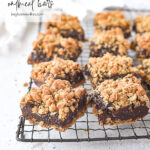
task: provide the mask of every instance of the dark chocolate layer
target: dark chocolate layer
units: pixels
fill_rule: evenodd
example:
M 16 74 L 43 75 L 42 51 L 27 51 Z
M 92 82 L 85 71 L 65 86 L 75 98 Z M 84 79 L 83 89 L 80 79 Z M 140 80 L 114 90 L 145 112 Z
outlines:
M 40 122 L 43 121 L 45 125 L 56 125 L 56 127 L 62 127 L 62 128 L 66 126 L 72 122 L 74 118 L 76 118 L 80 112 L 84 112 L 84 111 L 86 108 L 86 95 L 84 95 L 79 101 L 78 105 L 78 109 L 77 107 L 73 113 L 70 109 L 70 113 L 69 111 L 67 118 L 63 121 L 58 118 L 58 114 L 52 115 L 50 113 L 41 115 L 40 114 L 36 114 L 32 112 L 32 108 L 36 105 L 28 103 L 27 103 L 25 107 L 23 107 L 22 112 L 23 116 L 26 120 L 30 120 L 35 119 L 36 122 Z
M 103 75 L 102 74 L 103 78 L 102 80 L 99 79 L 96 85 L 94 85 L 96 86 L 92 88 L 94 88 L 100 83 L 104 82 L 103 81 L 111 79 L 116 80 L 119 78 L 122 78 L 129 74 L 133 74 L 135 76 L 139 79 L 140 79 L 142 84 L 145 85 L 144 82 L 144 81 L 139 74 L 135 73 L 133 73 L 129 72 L 129 73 L 118 75 L 108 76 L 110 77 Z M 87 65 L 85 65 L 84 71 L 85 75 L 87 75 L 89 79 L 93 80 L 92 79 L 94 78 L 90 75 L 90 73 L 88 69 Z M 99 77 L 98 75 L 97 78 Z
M 79 32 L 74 29 L 68 30 L 70 29 L 62 29 L 64 30 L 60 30 L 60 33 L 62 37 L 66 38 L 70 37 L 78 40 L 84 41 L 85 39 L 84 38 L 84 34 L 83 34 Z M 51 25 L 48 27 L 55 27 L 57 26 Z
M 148 113 L 149 109 L 146 105 L 145 107 L 145 103 L 141 103 L 141 105 L 137 107 L 136 108 L 134 104 L 133 104 L 126 107 L 120 108 L 120 109 L 116 111 L 117 110 L 111 110 L 107 108 L 114 106 L 113 105 L 113 103 L 109 103 L 108 105 L 105 105 L 102 98 L 99 93 L 98 93 L 93 95 L 91 95 L 91 99 L 92 99 L 91 103 L 94 104 L 96 104 L 96 109 L 98 110 L 102 110 L 103 113 L 99 115 L 98 116 L 99 121 L 103 123 L 101 124 L 106 124 L 107 118 L 111 118 L 112 123 L 113 122 L 118 121 L 126 121 L 130 119 L 133 121 L 137 120 L 136 119 L 144 117 L 147 113 Z M 138 99 L 137 100 L 138 102 Z
M 78 32 L 75 30 L 69 31 L 71 30 L 61 30 L 61 35 L 65 38 L 71 37 L 72 38 L 79 40 L 84 41 L 84 34 L 82 34 Z
M 42 50 L 38 49 L 34 51 L 33 51 L 30 56 L 28 60 L 28 64 L 30 64 L 42 62 L 46 62 L 51 60 L 55 57 L 51 56 L 48 58 L 47 59 L 46 54 L 44 54 Z M 67 52 L 65 53 L 63 54 L 65 55 L 60 55 L 56 52 L 53 53 L 58 55 L 56 56 L 63 59 L 64 59 L 68 60 L 67 59 L 71 60 L 76 61 L 80 53 L 81 53 L 81 49 L 78 50 L 79 52 L 78 56 L 77 54 L 73 54 L 71 55 L 69 54 L 68 56 Z M 62 48 L 64 47 L 58 46 L 56 47 L 58 48 Z M 59 52 L 59 49 L 58 50 Z
M 126 38 L 130 37 L 131 33 L 130 32 L 126 32 L 126 30 L 130 29 L 128 28 L 122 28 L 118 26 L 118 28 L 120 28 L 123 32 L 125 38 Z M 107 27 L 100 27 L 100 30 L 110 30 L 112 28 L 117 28 L 117 26 L 115 27 L 109 26 L 105 26 Z
M 126 121 L 132 119 L 130 120 L 135 121 L 137 119 L 142 118 L 146 115 L 148 114 L 149 108 L 146 106 L 141 106 L 143 105 L 134 108 L 134 105 L 131 105 L 123 108 L 121 108 L 117 111 L 111 111 L 107 109 L 100 115 L 98 115 L 98 117 L 99 121 L 103 123 L 104 124 L 108 124 L 106 123 L 107 119 L 107 118 L 111 118 L 112 122 L 119 121 Z
M 150 58 L 150 51 L 149 50 L 145 50 L 141 48 L 138 50 L 136 50 L 136 57 L 139 58 Z
M 56 79 L 60 79 L 69 81 L 73 86 L 85 80 L 84 76 L 82 72 L 82 71 L 78 72 L 77 72 L 73 75 L 69 74 L 69 73 L 65 75 L 65 78 L 63 78 L 60 76 L 53 77 Z M 38 86 L 42 86 L 40 85 L 44 84 L 44 82 L 38 81 L 33 79 L 35 84 Z M 48 75 L 47 76 L 48 78 Z
M 115 51 L 112 50 L 113 47 L 107 48 L 105 48 L 104 44 L 103 44 L 101 49 L 93 50 L 95 49 L 91 47 L 97 47 L 97 45 L 96 44 L 92 42 L 90 45 L 90 51 L 91 49 L 90 53 L 90 57 L 101 57 L 108 52 L 111 53 L 116 56 L 117 55 L 119 55 L 118 49 L 117 47 Z

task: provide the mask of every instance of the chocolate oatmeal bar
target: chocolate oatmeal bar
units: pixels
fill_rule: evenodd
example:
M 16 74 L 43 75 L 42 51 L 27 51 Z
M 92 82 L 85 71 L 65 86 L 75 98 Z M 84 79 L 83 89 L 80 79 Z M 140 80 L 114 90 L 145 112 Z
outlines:
M 83 116 L 86 111 L 87 107 L 87 96 L 86 89 L 76 88 L 72 88 L 71 84 L 67 81 L 58 79 L 59 80 L 49 79 L 46 84 L 44 84 L 38 88 L 32 88 L 29 93 L 24 96 L 21 101 L 20 105 L 24 119 L 29 120 L 30 123 L 34 124 L 38 124 L 42 126 L 43 127 L 48 128 L 52 127 L 59 131 L 64 131 L 68 129 L 70 127 L 76 122 L 76 120 Z
M 122 78 L 115 80 L 114 79 L 106 80 L 96 87 L 93 91 L 90 97 L 92 101 L 93 114 L 94 113 L 98 118 L 100 126 L 101 125 L 117 125 L 123 123 L 130 123 L 134 122 L 139 119 L 143 118 L 144 116 L 148 114 L 150 103 L 150 102 L 146 94 L 146 93 L 141 84 L 141 81 L 135 76 L 130 74 Z
M 142 64 L 138 66 L 138 69 L 142 71 L 144 71 L 145 74 L 144 75 L 143 80 L 147 86 L 148 90 L 150 90 L 150 59 L 144 59 L 142 62 Z
M 101 57 L 106 53 L 108 52 L 113 54 L 114 55 L 119 55 L 124 56 L 122 55 L 127 55 L 127 51 L 130 47 L 130 42 L 124 38 L 122 33 L 120 29 L 116 28 L 117 29 L 113 29 L 105 31 L 97 32 L 96 30 L 95 37 L 90 40 L 90 57 Z
M 56 28 L 50 29 L 46 31 L 48 32 L 44 33 L 40 33 L 37 40 L 33 42 L 33 51 L 29 57 L 28 59 L 28 63 L 30 64 L 34 64 L 42 62 L 46 62 L 51 60 L 56 57 L 58 57 L 67 60 L 67 59 L 70 60 L 76 61 L 79 56 L 81 52 L 81 42 L 78 41 L 72 38 L 64 38 L 60 35 L 59 31 Z
M 134 24 L 133 28 L 136 32 L 137 33 L 143 34 L 145 32 L 150 32 L 150 14 L 146 16 L 144 16 L 140 14 L 134 19 Z
M 150 58 L 150 32 L 144 32 L 146 33 L 141 34 L 143 35 L 137 34 L 133 43 L 133 47 L 136 51 L 136 57 L 139 61 L 140 60 L 147 58 Z
M 46 80 L 49 80 L 49 78 L 60 79 L 69 81 L 73 87 L 76 87 L 83 84 L 85 81 L 85 79 L 82 72 L 81 68 L 79 64 L 70 60 L 64 60 L 59 58 L 55 58 L 54 60 L 48 62 L 44 62 L 37 64 L 36 63 L 33 67 L 33 70 L 31 74 L 31 78 L 34 80 L 35 84 L 39 86 L 45 83 Z
M 95 28 L 99 30 L 109 30 L 113 28 L 120 27 L 118 28 L 122 29 L 123 32 L 125 37 L 126 38 L 130 36 L 130 24 L 131 24 L 129 20 L 126 20 L 123 13 L 118 10 L 114 11 L 111 12 L 109 11 L 102 13 L 97 13 L 95 16 L 94 20 Z
M 85 73 L 90 81 L 93 88 L 95 88 L 97 85 L 105 80 L 110 79 L 114 79 L 114 80 L 118 78 L 126 76 L 128 74 L 133 73 L 137 73 L 138 75 L 138 70 L 134 67 L 133 66 L 133 62 L 132 58 L 125 56 L 113 56 L 112 54 L 108 53 L 106 53 L 103 57 L 95 58 L 90 58 L 89 60 L 89 64 L 86 64 L 83 69 Z
M 53 14 L 51 19 L 48 23 L 47 21 L 46 24 L 47 29 L 52 28 L 50 27 L 56 28 L 58 29 L 61 35 L 62 36 L 66 38 L 70 37 L 75 39 L 77 40 L 84 41 L 85 39 L 84 35 L 84 31 L 80 24 L 80 23 L 77 17 L 74 17 L 70 15 L 63 14 L 59 15 Z

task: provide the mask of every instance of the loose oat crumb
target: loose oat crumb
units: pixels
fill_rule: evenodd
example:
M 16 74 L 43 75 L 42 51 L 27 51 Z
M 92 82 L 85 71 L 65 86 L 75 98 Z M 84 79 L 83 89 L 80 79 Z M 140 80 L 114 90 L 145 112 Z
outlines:
M 29 86 L 28 85 L 28 83 L 26 82 L 22 85 L 25 87 Z
M 84 131 L 87 131 L 87 128 L 84 128 Z

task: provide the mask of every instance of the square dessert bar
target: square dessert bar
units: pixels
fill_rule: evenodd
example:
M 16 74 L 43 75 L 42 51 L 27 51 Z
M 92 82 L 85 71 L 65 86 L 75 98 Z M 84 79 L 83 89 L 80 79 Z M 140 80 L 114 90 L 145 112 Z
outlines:
M 47 128 L 51 128 L 52 127 L 57 130 L 60 131 L 64 131 L 66 130 L 73 125 L 76 121 L 78 119 L 83 116 L 86 111 L 87 107 L 87 96 L 86 89 L 76 88 L 72 88 L 71 84 L 67 81 L 58 79 L 59 80 L 50 79 L 47 83 L 38 88 L 32 88 L 29 93 L 24 96 L 21 101 L 20 105 L 24 119 L 29 121 L 32 124 L 38 124 L 43 127 Z
M 93 113 L 98 117 L 99 123 L 101 125 L 117 125 L 123 123 L 130 123 L 134 122 L 139 119 L 143 118 L 144 116 L 148 114 L 150 103 L 145 91 L 143 88 L 139 79 L 133 75 L 130 74 L 122 78 L 120 78 L 116 80 L 110 79 L 111 80 L 106 80 L 96 87 L 92 92 L 90 97 L 92 102 Z
M 89 45 L 90 51 L 90 57 L 101 57 L 106 53 L 108 52 L 113 54 L 114 55 L 119 55 L 124 56 L 122 55 L 127 55 L 127 52 L 130 47 L 130 42 L 124 38 L 121 30 L 117 28 L 115 29 L 107 30 L 99 32 L 97 30 L 95 33 L 95 37 L 93 37 L 90 41 L 90 47 Z
M 71 38 L 75 38 L 77 40 L 84 41 L 85 39 L 84 35 L 84 31 L 80 24 L 80 23 L 77 17 L 74 17 L 70 15 L 62 14 L 61 15 L 53 14 L 49 22 L 46 22 L 46 25 L 47 29 L 52 28 L 57 28 L 59 31 L 61 35 L 62 36 L 66 38 L 71 37 Z
M 80 54 L 82 50 L 81 49 L 81 42 L 76 40 L 72 38 L 64 38 L 60 35 L 58 30 L 56 28 L 50 29 L 46 31 L 48 32 L 44 33 L 39 33 L 38 39 L 37 40 L 33 42 L 33 51 L 31 54 L 28 59 L 28 63 L 30 64 L 34 64 L 42 62 L 45 62 L 51 60 L 56 57 L 58 57 L 67 60 L 71 60 L 76 61 Z
M 60 79 L 69 81 L 73 87 L 76 87 L 81 85 L 85 82 L 85 78 L 84 78 L 82 70 L 79 64 L 73 61 L 69 60 L 65 60 L 58 58 L 56 58 L 52 60 L 53 61 L 38 63 L 40 64 L 36 64 L 33 66 L 33 70 L 31 74 L 31 77 L 34 81 L 37 86 L 39 86 L 45 83 L 46 80 L 49 80 L 49 78 Z
M 146 16 L 144 16 L 140 14 L 134 19 L 133 31 L 134 29 L 136 32 L 137 33 L 143 34 L 145 32 L 150 32 L 150 14 Z
M 138 66 L 138 68 L 139 70 L 144 72 L 143 80 L 147 86 L 147 89 L 150 90 L 150 59 L 144 59 L 143 61 L 142 59 L 142 64 Z
M 111 12 L 109 11 L 102 13 L 97 13 L 95 16 L 94 20 L 95 28 L 99 30 L 111 30 L 109 29 L 119 27 L 121 30 L 122 28 L 123 34 L 124 32 L 124 37 L 126 38 L 130 36 L 130 24 L 131 24 L 129 20 L 126 20 L 123 13 L 118 10 L 114 11 Z
M 137 72 L 138 70 L 134 67 L 133 66 L 133 62 L 132 58 L 125 56 L 113 56 L 112 54 L 108 53 L 106 53 L 103 57 L 95 58 L 90 58 L 89 60 L 89 64 L 86 64 L 83 68 L 84 72 L 88 77 L 88 78 L 90 81 L 93 88 L 95 88 L 97 85 L 105 80 L 110 79 L 115 79 L 126 76 L 127 74 L 134 73 L 139 73 Z
M 150 32 L 146 32 L 144 33 L 141 35 L 142 34 L 137 34 L 134 40 L 133 45 L 134 46 L 132 46 L 135 51 L 136 49 L 136 56 L 137 60 L 141 60 L 146 58 L 150 58 Z

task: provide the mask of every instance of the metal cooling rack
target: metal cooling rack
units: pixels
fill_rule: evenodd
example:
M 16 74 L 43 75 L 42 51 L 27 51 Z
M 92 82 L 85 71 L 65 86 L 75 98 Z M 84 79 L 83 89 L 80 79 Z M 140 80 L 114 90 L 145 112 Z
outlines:
M 20 120 L 18 126 L 18 128 L 16 133 L 16 137 L 17 141 L 28 142 L 71 142 L 92 141 L 104 141 L 115 140 L 136 139 L 150 139 L 150 113 L 143 119 L 137 121 L 137 122 L 130 124 L 123 124 L 116 126 L 100 126 L 97 119 L 92 113 L 92 112 L 91 108 L 88 108 L 88 110 L 86 114 L 81 118 L 70 128 L 65 132 L 59 132 L 52 129 L 53 128 L 47 129 L 43 128 L 37 125 L 32 125 L 27 122 L 29 121 L 25 121 L 22 116 L 20 116 Z M 132 21 L 134 17 L 135 18 L 137 14 L 141 13 L 145 15 L 145 14 L 150 13 L 150 10 L 141 10 L 125 8 L 115 7 L 107 7 L 109 8 L 105 8 L 105 10 L 112 10 L 119 9 L 125 13 L 126 17 Z M 88 61 L 89 52 L 88 43 L 84 43 L 83 46 L 83 51 L 78 61 L 81 65 L 86 64 Z M 89 40 L 93 35 L 94 28 L 93 26 L 92 21 L 87 19 L 83 24 L 85 31 L 86 36 Z M 86 81 L 88 82 L 81 87 L 86 87 L 89 93 L 91 89 L 90 86 L 89 81 Z M 30 80 L 29 89 L 30 92 L 31 87 L 36 86 L 32 82 L 32 80 Z M 43 30 L 42 29 L 42 22 L 40 22 L 39 25 L 39 31 Z M 129 53 L 130 56 L 134 57 L 134 53 L 130 52 Z M 134 37 L 134 33 L 132 33 L 132 37 L 130 40 Z

